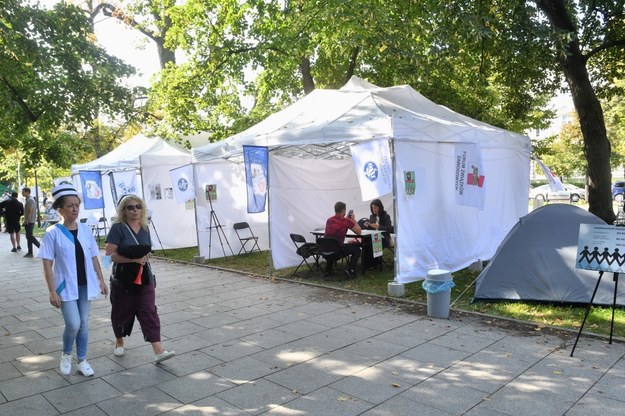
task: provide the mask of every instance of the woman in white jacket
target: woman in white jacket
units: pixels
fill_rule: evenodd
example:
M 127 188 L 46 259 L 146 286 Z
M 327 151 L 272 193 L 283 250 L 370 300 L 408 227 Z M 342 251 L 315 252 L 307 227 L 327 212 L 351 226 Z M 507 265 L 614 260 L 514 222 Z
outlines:
M 80 203 L 77 191 L 70 184 L 62 184 L 52 189 L 52 195 L 55 200 L 53 206 L 60 214 L 62 221 L 48 228 L 42 240 L 38 255 L 43 261 L 44 274 L 49 293 L 50 304 L 61 309 L 65 324 L 63 335 L 63 350 L 60 362 L 60 372 L 65 375 L 70 375 L 72 366 L 72 350 L 76 342 L 77 371 L 86 376 L 91 376 L 95 373 L 86 359 L 88 339 L 88 322 L 91 300 L 95 299 L 101 294 L 108 296 L 108 288 L 104 281 L 98 258 L 99 250 L 91 230 L 88 225 L 78 222 Z

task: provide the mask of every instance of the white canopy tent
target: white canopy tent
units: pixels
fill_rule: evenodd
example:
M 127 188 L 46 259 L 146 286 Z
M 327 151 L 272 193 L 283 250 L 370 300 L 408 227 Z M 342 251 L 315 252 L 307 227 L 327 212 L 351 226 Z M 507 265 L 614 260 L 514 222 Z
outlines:
M 429 269 L 440 268 L 456 271 L 478 260 L 492 257 L 503 238 L 520 217 L 527 213 L 527 190 L 529 186 L 529 165 L 531 146 L 528 138 L 469 118 L 430 101 L 408 86 L 380 88 L 354 77 L 340 90 L 316 90 L 292 105 L 243 132 L 222 141 L 193 149 L 194 166 L 199 167 L 209 161 L 216 166 L 227 163 L 242 165 L 242 145 L 268 146 L 269 150 L 269 233 L 273 264 L 277 269 L 297 265 L 300 260 L 288 235 L 294 233 L 310 236 L 310 230 L 324 226 L 326 218 L 333 214 L 333 205 L 338 199 L 346 202 L 359 218 L 369 215 L 369 201 L 362 201 L 354 165 L 351 160 L 350 146 L 375 139 L 388 139 L 394 151 L 395 193 L 382 199 L 391 213 L 394 208 L 399 283 L 423 279 Z M 480 145 L 483 165 L 485 201 L 482 209 L 457 204 L 455 191 L 456 145 L 464 143 Z M 403 191 L 405 171 L 415 172 L 416 194 L 410 197 Z M 234 208 L 227 214 L 241 218 L 247 214 Z M 240 205 L 245 208 L 244 175 Z
M 145 199 L 150 211 L 153 232 L 152 239 L 155 248 L 176 248 L 196 246 L 197 239 L 193 205 L 178 205 L 171 192 L 166 189 L 172 188 L 169 170 L 191 163 L 191 154 L 188 150 L 159 138 L 149 138 L 142 135 L 136 135 L 107 154 L 88 163 L 72 166 L 73 179 L 77 189 L 81 191 L 79 175 L 80 171 L 97 171 L 101 173 L 105 207 L 104 214 L 110 225 L 111 217 L 115 216 L 116 201 L 112 198 L 110 175 L 123 171 L 134 172 L 137 176 L 137 193 Z M 81 209 L 81 217 L 99 218 L 102 214 L 102 210 L 85 210 Z

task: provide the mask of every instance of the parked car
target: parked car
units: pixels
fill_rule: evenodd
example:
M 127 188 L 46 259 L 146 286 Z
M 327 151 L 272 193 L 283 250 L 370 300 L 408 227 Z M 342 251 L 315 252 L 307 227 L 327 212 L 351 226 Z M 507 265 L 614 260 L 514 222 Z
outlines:
M 550 189 L 549 184 L 542 185 L 535 188 L 530 189 L 529 196 L 530 199 L 541 199 L 545 201 L 562 201 L 577 202 L 581 199 L 586 199 L 586 194 L 585 190 L 574 185 L 564 183 L 564 190 L 555 192 Z
M 614 201 L 621 203 L 623 202 L 625 193 L 625 181 L 618 181 L 612 184 L 612 197 Z

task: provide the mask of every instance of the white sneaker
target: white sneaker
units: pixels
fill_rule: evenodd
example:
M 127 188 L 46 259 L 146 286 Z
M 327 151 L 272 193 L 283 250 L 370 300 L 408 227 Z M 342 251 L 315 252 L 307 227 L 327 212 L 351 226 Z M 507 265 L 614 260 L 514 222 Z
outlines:
M 61 374 L 65 375 L 69 375 L 71 373 L 72 361 L 72 357 L 71 355 L 62 353 L 62 355 L 60 361 L 60 370 Z
M 155 363 L 159 363 L 169 359 L 173 357 L 175 354 L 175 352 L 173 351 L 166 351 L 166 350 L 161 353 L 156 355 L 155 356 Z
M 94 375 L 94 371 L 87 361 L 86 359 L 77 364 L 77 372 L 81 373 L 85 376 L 89 377 Z

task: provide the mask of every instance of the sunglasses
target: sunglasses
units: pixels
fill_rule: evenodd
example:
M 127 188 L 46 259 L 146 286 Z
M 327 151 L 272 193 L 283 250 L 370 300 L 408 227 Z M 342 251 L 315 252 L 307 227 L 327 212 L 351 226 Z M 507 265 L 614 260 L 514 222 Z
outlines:
M 136 209 L 136 210 L 140 210 L 142 209 L 142 205 L 140 204 L 133 205 L 129 204 L 130 205 L 126 205 L 125 209 L 128 211 L 132 211 Z

